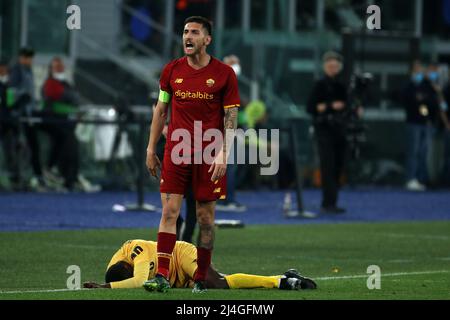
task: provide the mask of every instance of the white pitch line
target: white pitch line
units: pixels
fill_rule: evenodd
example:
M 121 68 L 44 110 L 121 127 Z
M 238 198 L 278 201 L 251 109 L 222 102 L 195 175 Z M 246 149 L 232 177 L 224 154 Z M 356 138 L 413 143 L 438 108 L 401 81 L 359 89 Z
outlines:
M 450 271 L 450 270 L 438 270 L 434 271 L 413 272 L 388 273 L 381 273 L 381 277 L 387 277 L 402 276 L 417 275 L 430 274 L 449 273 Z M 322 277 L 314 278 L 314 280 L 330 280 L 351 279 L 362 278 L 366 278 L 371 275 L 370 274 L 367 274 L 363 275 L 352 275 L 346 276 L 326 277 Z
M 33 293 L 49 293 L 56 292 L 79 291 L 87 291 L 93 289 L 87 289 L 83 288 L 78 290 L 66 289 L 59 289 L 37 290 L 13 291 L 0 291 L 0 294 L 12 294 Z M 446 273 L 450 273 L 450 270 L 437 270 L 435 271 L 409 272 L 391 273 L 380 274 L 383 277 L 405 276 L 414 275 L 433 274 Z M 361 278 L 366 278 L 370 275 L 368 274 L 364 275 L 351 275 L 347 276 L 327 277 L 319 277 L 313 279 L 315 280 L 325 281 L 328 280 L 354 279 Z
M 437 260 L 450 261 L 450 257 L 443 257 L 441 258 L 436 258 Z
M 450 239 L 450 237 L 446 235 L 440 235 L 420 234 L 411 234 L 393 233 L 384 233 L 385 236 L 399 238 L 413 238 L 418 239 L 437 240 L 443 240 L 445 241 Z
M 57 292 L 76 291 L 85 291 L 90 289 L 86 289 L 84 288 L 82 289 L 75 290 L 71 289 L 56 289 L 38 290 L 33 290 L 15 291 L 0 291 L 0 294 L 9 294 L 28 293 L 46 293 Z

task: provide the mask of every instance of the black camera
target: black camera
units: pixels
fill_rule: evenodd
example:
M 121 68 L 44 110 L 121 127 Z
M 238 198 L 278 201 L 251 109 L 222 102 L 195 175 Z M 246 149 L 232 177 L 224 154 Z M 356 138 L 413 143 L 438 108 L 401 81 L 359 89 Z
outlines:
M 365 125 L 358 115 L 358 109 L 364 105 L 367 99 L 368 94 L 368 90 L 373 79 L 373 75 L 370 73 L 354 73 L 351 77 L 349 89 L 349 105 L 346 111 L 346 135 L 351 155 L 353 159 L 358 159 L 360 155 L 360 145 L 367 141 L 366 133 L 367 129 Z
M 349 94 L 351 101 L 352 105 L 351 106 L 352 108 L 356 108 L 363 104 L 364 100 L 366 100 L 369 86 L 373 79 L 373 75 L 367 72 L 362 74 L 354 73 L 351 77 L 350 81 Z

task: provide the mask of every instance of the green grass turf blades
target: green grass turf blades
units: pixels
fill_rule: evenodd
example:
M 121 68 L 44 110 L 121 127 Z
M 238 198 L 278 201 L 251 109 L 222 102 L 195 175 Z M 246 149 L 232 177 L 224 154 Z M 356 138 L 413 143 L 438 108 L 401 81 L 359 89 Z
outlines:
M 431 222 L 412 222 L 356 224 L 315 224 L 288 226 L 251 226 L 244 229 L 218 229 L 213 261 L 216 269 L 224 273 L 240 272 L 267 275 L 282 273 L 290 268 L 298 268 L 304 275 L 316 278 L 319 287 L 317 291 L 284 292 L 276 290 L 209 290 L 207 299 L 431 299 L 448 299 L 450 290 L 450 222 L 446 221 Z M 126 240 L 136 238 L 156 238 L 156 229 L 111 229 L 101 230 L 34 232 L 0 232 L 0 240 L 2 244 L 2 258 L 0 262 L 0 291 L 52 290 L 66 288 L 67 270 L 68 265 L 80 265 L 82 281 L 103 281 L 105 269 L 112 255 Z M 198 299 L 189 290 L 177 289 L 164 296 L 153 295 L 142 289 L 128 290 L 109 290 L 58 292 L 0 293 L 0 299 Z M 368 290 L 366 286 L 366 269 L 371 264 L 380 265 L 382 274 L 381 290 Z M 319 280 L 323 278 L 350 276 L 357 278 Z M 443 273 L 426 273 L 426 272 L 448 270 Z

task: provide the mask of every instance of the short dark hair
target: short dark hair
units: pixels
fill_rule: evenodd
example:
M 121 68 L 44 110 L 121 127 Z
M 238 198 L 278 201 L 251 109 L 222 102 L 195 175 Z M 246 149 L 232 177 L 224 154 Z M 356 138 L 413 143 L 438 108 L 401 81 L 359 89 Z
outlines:
M 115 264 L 108 268 L 108 269 L 105 275 L 105 283 L 109 283 L 119 281 L 125 280 L 130 278 L 133 277 L 133 269 L 131 265 L 124 261 L 120 261 Z
M 335 60 L 341 63 L 343 62 L 343 57 L 338 53 L 334 51 L 329 51 L 325 53 L 322 58 L 323 62 L 326 62 L 330 60 Z
M 19 51 L 19 56 L 29 57 L 33 57 L 35 53 L 33 49 L 30 47 L 22 47 Z
M 201 16 L 190 16 L 192 17 L 188 17 L 184 22 L 184 26 L 185 25 L 188 23 L 197 23 L 202 25 L 202 27 L 206 29 L 209 35 L 212 35 L 212 22 L 206 18 Z

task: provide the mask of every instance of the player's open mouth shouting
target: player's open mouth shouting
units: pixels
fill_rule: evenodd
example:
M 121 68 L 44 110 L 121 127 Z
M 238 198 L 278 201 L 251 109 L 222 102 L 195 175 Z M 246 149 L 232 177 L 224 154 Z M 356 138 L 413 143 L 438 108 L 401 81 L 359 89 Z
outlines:
M 185 43 L 185 47 L 184 45 L 185 51 L 185 53 L 188 54 L 193 54 L 195 50 L 194 51 L 195 47 L 194 44 L 192 42 L 188 41 L 186 42 Z
M 186 55 L 191 56 L 197 54 L 202 46 L 206 44 L 206 40 L 204 36 L 202 34 L 200 29 L 196 28 L 191 25 L 187 25 L 184 30 L 183 32 L 183 36 L 184 52 Z

